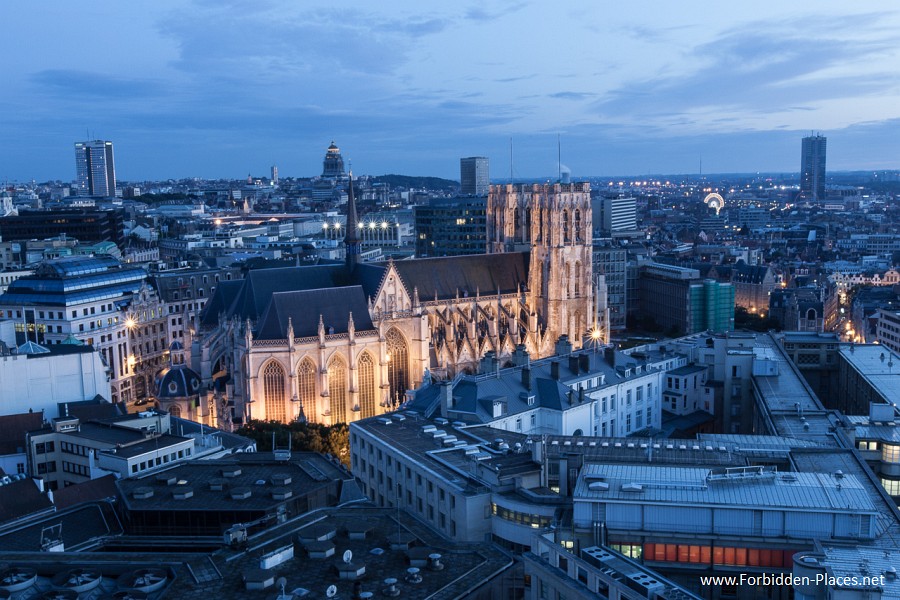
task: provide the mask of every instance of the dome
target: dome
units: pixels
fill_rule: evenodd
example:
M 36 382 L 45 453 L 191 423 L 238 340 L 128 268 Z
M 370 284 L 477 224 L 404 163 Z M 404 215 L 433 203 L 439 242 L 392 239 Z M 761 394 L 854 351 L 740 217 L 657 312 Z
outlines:
M 184 346 L 183 345 L 180 341 L 176 340 L 170 344 L 169 349 L 171 351 L 179 351 L 184 350 Z
M 181 398 L 198 395 L 201 389 L 201 380 L 198 374 L 185 365 L 174 365 L 160 371 L 156 378 L 157 398 L 162 399 Z

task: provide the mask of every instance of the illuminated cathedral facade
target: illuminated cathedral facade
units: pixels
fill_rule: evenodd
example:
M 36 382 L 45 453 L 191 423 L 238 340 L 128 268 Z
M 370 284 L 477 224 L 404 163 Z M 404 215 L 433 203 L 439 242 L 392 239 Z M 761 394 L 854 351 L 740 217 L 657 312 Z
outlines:
M 480 359 L 490 351 L 505 365 L 520 344 L 535 358 L 551 355 L 558 337 L 565 335 L 577 349 L 593 319 L 590 191 L 587 183 L 491 187 L 488 202 L 488 246 L 484 255 L 362 263 L 351 178 L 345 241 L 346 264 L 250 270 L 243 280 L 221 282 L 205 309 L 191 354 L 192 364 L 208 387 L 227 390 L 216 401 L 219 423 L 237 424 L 250 419 L 289 421 L 297 419 L 326 424 L 344 423 L 392 411 L 406 400 L 407 391 L 421 385 L 425 377 L 439 379 L 477 370 Z

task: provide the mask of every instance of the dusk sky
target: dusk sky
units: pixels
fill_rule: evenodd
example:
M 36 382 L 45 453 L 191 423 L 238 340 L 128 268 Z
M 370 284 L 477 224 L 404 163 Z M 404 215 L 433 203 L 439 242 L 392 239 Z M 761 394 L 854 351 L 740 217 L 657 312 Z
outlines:
M 432 175 L 458 179 L 459 157 L 478 155 L 490 157 L 492 179 L 504 179 L 510 172 L 510 139 L 514 148 L 515 177 L 544 177 L 557 172 L 557 135 L 561 138 L 562 162 L 577 176 L 698 173 L 702 156 L 702 172 L 799 171 L 801 138 L 813 129 L 828 137 L 828 170 L 900 169 L 900 4 L 891 1 L 621 2 L 440 2 L 354 1 L 326 3 L 224 0 L 129 2 L 60 0 L 48 2 L 4 2 L 0 5 L 2 69 L 0 104 L 0 180 L 74 179 L 73 143 L 89 137 L 114 141 L 118 177 L 124 180 L 266 176 L 274 163 L 283 177 L 321 174 L 323 152 L 333 139 L 359 174 Z

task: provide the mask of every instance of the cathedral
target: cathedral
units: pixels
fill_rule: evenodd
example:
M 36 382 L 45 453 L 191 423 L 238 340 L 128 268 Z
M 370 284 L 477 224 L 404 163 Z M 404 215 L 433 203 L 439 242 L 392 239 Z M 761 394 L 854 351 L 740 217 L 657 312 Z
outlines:
M 491 185 L 488 201 L 488 242 L 485 255 L 360 263 L 360 241 L 351 177 L 347 214 L 344 264 L 250 270 L 243 280 L 221 282 L 206 307 L 191 352 L 192 365 L 208 388 L 220 390 L 209 400 L 219 426 L 235 426 L 250 419 L 288 421 L 299 419 L 325 424 L 344 423 L 392 411 L 406 400 L 407 391 L 420 385 L 425 377 L 439 379 L 476 371 L 479 359 L 492 350 L 504 365 L 520 343 L 536 358 L 551 355 L 558 338 L 565 334 L 577 349 L 593 319 L 590 184 Z

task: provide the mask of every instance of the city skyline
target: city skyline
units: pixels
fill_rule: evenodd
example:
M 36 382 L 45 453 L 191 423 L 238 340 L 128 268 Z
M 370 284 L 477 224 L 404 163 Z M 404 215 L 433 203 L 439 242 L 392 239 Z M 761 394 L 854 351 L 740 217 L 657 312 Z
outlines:
M 108 139 L 117 144 L 117 176 L 123 180 L 263 176 L 276 163 L 282 177 L 318 175 L 322 152 L 332 138 L 360 173 L 428 175 L 457 179 L 460 156 L 487 156 L 495 179 L 511 172 L 515 178 L 553 177 L 557 172 L 559 138 L 563 168 L 574 176 L 742 172 L 797 172 L 796 145 L 813 129 L 829 137 L 829 171 L 900 169 L 900 80 L 894 67 L 900 60 L 900 9 L 873 2 L 852 5 L 836 2 L 740 6 L 660 5 L 649 23 L 644 8 L 619 6 L 614 14 L 584 2 L 560 8 L 536 4 L 499 2 L 459 8 L 429 2 L 412 12 L 389 5 L 378 12 L 361 3 L 342 9 L 309 9 L 282 2 L 183 3 L 171 1 L 136 7 L 99 3 L 86 10 L 56 1 L 40 14 L 27 5 L 3 5 L 4 21 L 17 24 L 0 41 L 8 62 L 7 92 L 0 101 L 3 119 L 0 177 L 11 180 L 75 180 L 70 147 L 80 139 Z M 103 31 L 103 42 L 83 44 L 84 34 Z

